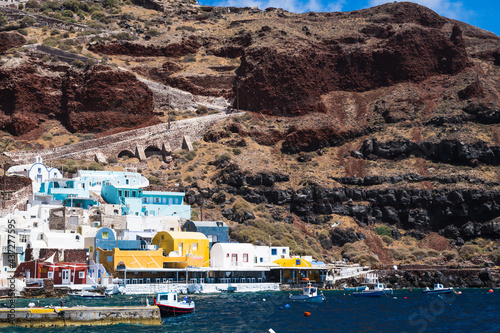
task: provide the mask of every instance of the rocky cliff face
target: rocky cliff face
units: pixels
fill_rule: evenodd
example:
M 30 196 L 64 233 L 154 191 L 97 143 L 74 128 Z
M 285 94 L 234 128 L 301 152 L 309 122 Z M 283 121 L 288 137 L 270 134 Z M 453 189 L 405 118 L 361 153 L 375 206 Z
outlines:
M 129 73 L 102 66 L 97 66 L 90 70 L 86 71 L 77 70 L 68 66 L 47 64 L 34 60 L 26 62 L 11 60 L 0 69 L 0 128 L 15 135 L 21 135 L 37 128 L 43 122 L 48 119 L 58 119 L 73 132 L 99 132 L 118 127 L 128 128 L 140 126 L 152 121 L 154 117 L 152 105 L 152 95 L 146 85 L 138 81 L 135 76 Z
M 139 1 L 135 3 L 162 13 L 143 11 L 138 19 L 126 13 L 112 20 L 121 33 L 84 39 L 85 51 L 128 70 L 122 71 L 99 65 L 85 71 L 59 63 L 39 61 L 30 54 L 5 58 L 0 73 L 0 128 L 18 136 L 38 127 L 48 119 L 57 119 L 73 132 L 96 132 L 118 127 L 137 127 L 155 121 L 150 90 L 133 75 L 149 78 L 160 111 L 175 109 L 172 95 L 161 95 L 171 87 L 202 96 L 207 100 L 223 97 L 248 113 L 213 127 L 190 154 L 174 153 L 168 163 L 151 171 L 151 163 L 141 162 L 139 169 L 164 181 L 170 188 L 187 190 L 186 201 L 205 218 L 229 222 L 232 237 L 243 242 L 279 244 L 292 247 L 293 253 L 334 258 L 346 257 L 364 264 L 428 261 L 429 265 L 468 260 L 476 265 L 499 261 L 500 171 L 500 38 L 483 30 L 441 16 L 414 3 L 392 3 L 354 12 L 293 14 L 280 9 L 231 8 L 195 6 L 190 2 Z M 17 35 L 2 36 L 14 47 L 26 43 Z M 421 248 L 439 252 L 422 259 Z M 411 253 L 395 255 L 399 248 L 413 248 Z M 199 114 L 209 111 L 200 107 Z

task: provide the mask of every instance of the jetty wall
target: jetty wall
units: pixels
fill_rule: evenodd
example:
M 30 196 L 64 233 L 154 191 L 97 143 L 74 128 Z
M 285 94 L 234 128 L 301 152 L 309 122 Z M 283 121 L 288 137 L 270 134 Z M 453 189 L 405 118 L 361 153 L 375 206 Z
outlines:
M 125 306 L 121 307 L 79 307 L 71 308 L 65 307 L 43 308 L 17 308 L 12 311 L 12 309 L 0 309 L 0 327 L 12 326 L 25 327 L 58 327 L 69 326 L 96 325 L 133 324 L 161 325 L 161 318 L 159 308 L 155 306 Z

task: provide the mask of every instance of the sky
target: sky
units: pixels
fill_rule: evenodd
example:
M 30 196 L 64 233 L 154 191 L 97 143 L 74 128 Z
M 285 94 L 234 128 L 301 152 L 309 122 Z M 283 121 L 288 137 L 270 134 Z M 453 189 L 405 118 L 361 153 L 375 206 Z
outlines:
M 429 8 L 446 17 L 462 21 L 494 33 L 500 37 L 500 4 L 498 0 L 415 0 L 411 2 L 420 4 Z M 350 11 L 367 8 L 385 3 L 395 1 L 377 0 L 198 0 L 199 5 L 243 7 L 257 7 L 264 9 L 269 7 L 282 8 L 291 12 L 299 13 L 312 11 L 317 12 Z

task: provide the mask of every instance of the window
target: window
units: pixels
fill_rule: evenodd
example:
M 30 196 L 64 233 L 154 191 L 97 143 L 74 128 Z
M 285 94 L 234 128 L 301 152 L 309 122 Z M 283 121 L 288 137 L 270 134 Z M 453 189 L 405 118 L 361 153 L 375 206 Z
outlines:
M 296 261 L 295 265 L 300 265 L 301 264 L 301 260 L 300 259 L 296 259 Z
M 41 168 L 38 168 L 38 173 L 41 173 Z
M 29 241 L 30 237 L 30 235 L 28 234 L 19 234 L 19 242 L 22 243 L 27 243 Z
M 248 262 L 248 255 L 249 254 L 245 253 L 243 255 L 243 262 Z
M 282 254 L 286 254 L 286 249 L 282 249 Z
M 52 279 L 53 279 L 54 273 L 53 271 L 48 271 L 47 276 L 47 278 Z
M 125 191 L 125 197 L 129 197 L 130 195 L 129 191 Z
M 232 254 L 231 259 L 232 262 L 237 262 L 237 258 L 238 258 L 237 254 Z
M 273 248 L 272 250 L 271 248 L 271 255 L 274 255 L 272 256 L 277 255 L 277 249 Z
M 147 199 L 145 196 L 142 200 L 143 203 L 147 203 Z
M 108 239 L 108 232 L 102 232 L 102 238 L 104 239 Z
M 254 263 L 257 263 L 257 257 L 254 257 Z
M 160 198 L 156 197 L 154 199 L 155 204 L 156 203 L 160 203 Z
M 126 179 L 126 185 L 130 184 L 129 183 L 129 179 Z
M 118 196 L 122 196 L 122 192 L 120 189 L 118 192 Z
M 80 271 L 79 274 L 79 278 L 81 279 L 85 278 L 85 272 L 84 271 Z
M 132 197 L 136 197 L 136 191 L 132 191 Z
M 260 262 L 263 263 L 263 257 L 260 257 Z
M 193 243 L 193 251 L 197 251 L 198 247 L 198 243 Z

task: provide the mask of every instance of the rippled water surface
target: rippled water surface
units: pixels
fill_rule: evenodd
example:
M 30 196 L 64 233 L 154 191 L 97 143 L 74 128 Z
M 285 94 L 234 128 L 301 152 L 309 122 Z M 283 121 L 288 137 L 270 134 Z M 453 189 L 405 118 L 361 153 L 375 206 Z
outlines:
M 294 332 L 500 332 L 500 290 L 490 293 L 483 289 L 463 289 L 461 295 L 425 295 L 419 290 L 396 290 L 393 295 L 377 298 L 356 298 L 347 293 L 339 291 L 329 291 L 324 293 L 327 299 L 324 303 L 313 303 L 293 302 L 288 300 L 288 292 L 193 295 L 196 302 L 196 312 L 189 315 L 164 319 L 162 326 L 129 325 L 99 326 L 71 328 L 30 329 L 14 328 L 3 329 L 2 332 L 37 332 L 41 333 L 56 332 L 60 333 L 71 332 L 141 333 L 178 332 L 267 332 L 271 328 L 277 333 Z M 144 296 L 128 296 L 124 295 L 102 300 L 69 300 L 67 305 L 107 306 L 112 305 L 139 305 L 144 302 Z M 59 304 L 60 299 L 41 299 L 39 305 Z M 21 307 L 34 300 L 18 300 L 17 305 Z M 304 316 L 304 312 L 311 312 L 309 317 Z

